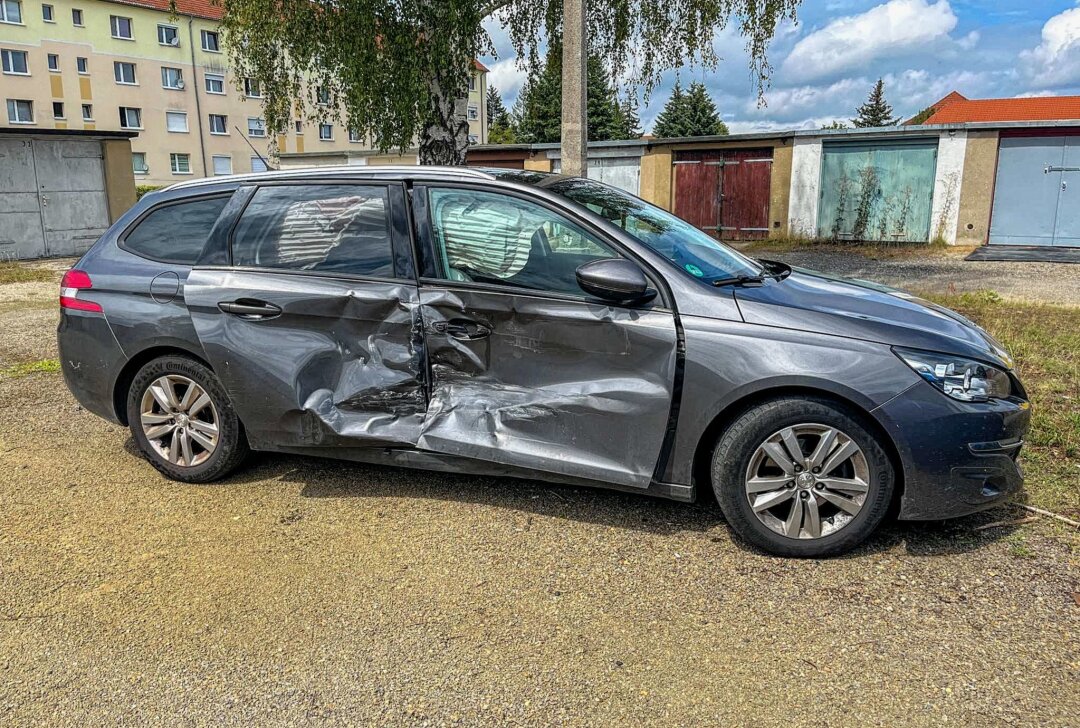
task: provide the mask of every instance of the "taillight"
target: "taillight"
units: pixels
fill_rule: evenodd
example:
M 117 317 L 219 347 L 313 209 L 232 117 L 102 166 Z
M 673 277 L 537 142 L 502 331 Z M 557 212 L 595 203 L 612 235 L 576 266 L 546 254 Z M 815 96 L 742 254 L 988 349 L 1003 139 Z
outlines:
M 102 312 L 103 310 L 100 304 L 91 301 L 83 300 L 77 297 L 80 290 L 92 289 L 92 282 L 88 274 L 82 270 L 71 269 L 66 272 L 61 280 L 60 305 L 62 309 L 96 312 Z

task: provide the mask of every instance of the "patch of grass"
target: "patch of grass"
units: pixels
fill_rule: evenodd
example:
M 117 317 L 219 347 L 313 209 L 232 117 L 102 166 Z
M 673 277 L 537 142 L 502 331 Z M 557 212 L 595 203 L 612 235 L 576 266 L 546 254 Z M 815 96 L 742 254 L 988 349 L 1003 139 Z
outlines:
M 884 259 L 954 257 L 962 257 L 972 252 L 975 246 L 952 246 L 944 244 L 926 243 L 841 243 L 830 240 L 821 240 L 797 237 L 777 238 L 734 245 L 742 252 L 750 256 L 800 251 L 805 250 L 854 254 L 873 259 Z
M 7 378 L 19 378 L 31 375 L 37 373 L 55 373 L 60 371 L 60 365 L 58 360 L 54 359 L 45 359 L 17 364 L 0 371 L 0 376 Z
M 1026 502 L 1073 518 L 1080 517 L 1080 308 L 1006 301 L 993 291 L 979 291 L 955 295 L 930 294 L 926 297 L 963 314 L 979 324 L 998 340 L 1014 358 L 1016 369 L 1032 403 L 1032 423 L 1021 459 L 1026 475 Z
M 41 282 L 59 280 L 60 275 L 57 271 L 28 265 L 24 263 L 12 262 L 2 262 L 0 266 L 0 285 L 12 283 L 29 282 Z

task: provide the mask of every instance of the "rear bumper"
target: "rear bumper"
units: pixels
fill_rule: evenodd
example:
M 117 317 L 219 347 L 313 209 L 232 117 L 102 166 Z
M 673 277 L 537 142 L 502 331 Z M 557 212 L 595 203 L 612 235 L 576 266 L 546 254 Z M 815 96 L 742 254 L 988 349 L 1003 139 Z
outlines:
M 920 381 L 900 395 L 874 410 L 874 414 L 892 437 L 902 460 L 904 484 L 899 517 L 904 520 L 935 520 L 967 515 L 997 504 L 1022 487 L 1023 475 L 1017 459 L 1030 423 L 1030 402 L 1017 398 L 980 403 L 965 403 L 952 399 Z
M 85 409 L 113 422 L 118 422 L 113 404 L 113 386 L 116 376 L 126 359 L 123 351 L 117 342 L 105 317 L 99 313 L 64 310 L 61 315 L 57 336 L 61 367 L 66 384 L 77 400 Z

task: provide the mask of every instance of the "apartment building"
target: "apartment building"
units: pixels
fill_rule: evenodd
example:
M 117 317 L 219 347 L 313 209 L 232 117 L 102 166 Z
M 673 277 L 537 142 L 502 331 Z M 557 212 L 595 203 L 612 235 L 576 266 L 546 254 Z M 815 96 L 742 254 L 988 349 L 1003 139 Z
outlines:
M 139 132 L 131 141 L 133 170 L 138 184 L 164 185 L 193 177 L 260 171 L 277 153 L 338 152 L 371 148 L 367 141 L 329 117 L 320 123 L 297 122 L 273 139 L 262 118 L 260 89 L 252 80 L 235 77 L 230 71 L 219 25 L 222 9 L 207 0 L 176 0 L 176 15 L 170 15 L 169 0 L 0 0 L 0 95 L 6 107 L 0 118 L 2 126 L 36 129 L 125 130 Z M 475 62 L 467 104 L 471 140 L 480 145 L 487 141 L 486 104 L 486 68 Z M 402 159 L 415 162 L 415 154 Z

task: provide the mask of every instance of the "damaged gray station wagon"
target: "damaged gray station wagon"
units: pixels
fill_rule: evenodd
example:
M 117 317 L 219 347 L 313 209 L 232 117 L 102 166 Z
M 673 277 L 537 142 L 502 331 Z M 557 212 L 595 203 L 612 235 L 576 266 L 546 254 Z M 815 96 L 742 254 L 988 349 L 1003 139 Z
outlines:
M 998 502 L 1023 482 L 1017 460 L 1031 409 L 1006 352 L 978 326 L 950 311 L 896 290 L 745 257 L 667 212 L 613 187 L 578 178 L 524 171 L 412 167 L 309 170 L 198 180 L 146 195 L 63 278 L 58 336 L 65 381 L 87 410 L 128 426 L 153 467 L 177 481 L 204 482 L 228 476 L 251 450 L 296 453 L 455 472 L 520 476 L 687 500 L 714 492 L 730 525 L 745 539 L 770 552 L 795 556 L 835 555 L 865 540 L 895 504 L 900 519 L 940 519 L 967 514 Z

